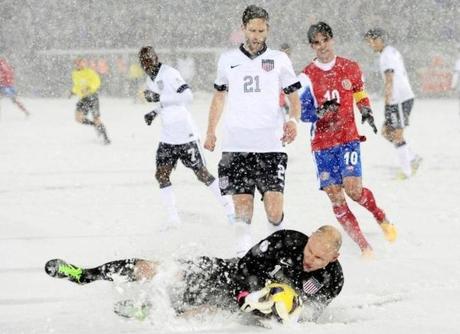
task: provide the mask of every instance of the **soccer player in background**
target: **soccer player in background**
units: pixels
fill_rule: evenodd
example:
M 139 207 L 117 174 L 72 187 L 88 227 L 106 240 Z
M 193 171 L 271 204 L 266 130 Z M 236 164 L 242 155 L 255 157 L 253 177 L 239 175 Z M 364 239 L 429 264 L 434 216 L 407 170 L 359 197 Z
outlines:
M 191 88 L 184 80 L 179 72 L 170 66 L 160 63 L 152 46 L 146 46 L 141 48 L 138 55 L 140 64 L 147 75 L 146 84 L 148 89 L 144 92 L 145 98 L 148 102 L 158 103 L 158 107 L 144 116 L 146 122 L 149 126 L 158 114 L 162 122 L 160 142 L 156 154 L 156 171 L 155 176 L 159 184 L 161 201 L 167 212 L 168 220 L 163 224 L 162 229 L 178 226 L 181 222 L 176 206 L 176 202 L 170 178 L 172 171 L 176 166 L 179 159 L 188 168 L 192 169 L 199 181 L 205 184 L 224 208 L 228 220 L 233 224 L 234 216 L 234 208 L 230 196 L 222 196 L 220 190 L 218 182 L 207 170 L 199 141 L 199 135 L 187 106 L 193 99 Z
M 377 205 L 373 194 L 370 189 L 362 187 L 362 177 L 360 143 L 366 138 L 359 135 L 356 126 L 353 107 L 355 102 L 362 116 L 362 123 L 367 122 L 377 133 L 369 100 L 365 91 L 360 68 L 356 62 L 337 56 L 334 51 L 334 42 L 332 29 L 327 23 L 319 22 L 310 26 L 308 33 L 308 40 L 317 57 L 303 70 L 303 74 L 299 75 L 302 85 L 300 97 L 302 108 L 301 120 L 312 123 L 311 134 L 311 146 L 316 166 L 320 189 L 324 191 L 330 199 L 336 218 L 348 234 L 359 246 L 364 256 L 372 255 L 372 248 L 364 236 L 356 218 L 347 205 L 345 194 L 353 200 L 371 212 L 382 229 L 386 238 L 390 241 L 394 241 L 397 236 L 396 228 L 388 221 L 384 212 Z
M 67 263 L 59 259 L 49 260 L 45 266 L 45 271 L 52 277 L 63 278 L 78 284 L 85 284 L 100 280 L 113 281 L 117 275 L 123 277 L 128 281 L 138 281 L 149 280 L 166 269 L 174 266 L 173 278 L 167 281 L 166 291 L 173 307 L 178 314 L 183 314 L 204 306 L 222 309 L 226 311 L 237 311 L 239 307 L 243 312 L 252 313 L 262 316 L 275 316 L 284 323 L 317 320 L 323 311 L 336 296 L 341 292 L 344 282 L 343 272 L 338 259 L 342 241 L 340 232 L 334 227 L 326 225 L 316 230 L 311 236 L 292 230 L 280 230 L 258 242 L 238 261 L 205 256 L 189 259 L 176 259 L 175 264 L 164 265 L 160 262 L 141 259 L 129 259 L 113 261 L 94 268 L 81 268 Z M 127 317 L 135 317 L 138 312 L 129 306 L 137 306 L 135 304 L 123 303 L 117 313 Z M 152 296 L 152 302 L 158 301 L 156 296 Z M 140 312 L 146 311 L 139 304 Z
M 460 78 L 460 57 L 459 55 L 455 62 L 454 67 L 452 78 L 451 87 L 452 90 L 456 91 L 457 96 L 460 96 L 460 87 L 459 82 L 460 84 L 459 76 Z M 459 115 L 460 113 L 460 107 L 459 109 Z
M 14 76 L 14 70 L 9 64 L 4 57 L 0 57 L 0 97 L 5 96 L 11 99 L 13 103 L 17 105 L 22 112 L 27 116 L 31 115 L 29 112 L 24 106 L 17 98 L 17 94 L 16 89 L 14 85 L 15 81 Z
M 88 67 L 85 59 L 81 58 L 77 58 L 74 62 L 74 69 L 72 73 L 72 79 L 73 85 L 71 91 L 71 95 L 76 95 L 80 98 L 76 105 L 76 111 L 75 118 L 78 123 L 95 127 L 98 136 L 102 136 L 103 142 L 106 145 L 111 143 L 107 135 L 106 129 L 100 118 L 99 101 L 98 93 L 101 83 L 99 75 L 95 71 Z M 88 113 L 92 113 L 92 120 L 87 118 Z
M 223 53 L 219 59 L 215 84 L 215 91 L 210 108 L 206 141 L 204 147 L 212 152 L 216 148 L 216 129 L 223 112 L 223 130 L 222 155 L 219 165 L 219 180 L 222 193 L 232 195 L 235 206 L 235 222 L 234 226 L 237 256 L 241 256 L 253 245 L 251 222 L 253 214 L 255 188 L 261 193 L 270 231 L 281 229 L 284 216 L 283 209 L 283 195 L 288 157 L 283 146 L 292 142 L 297 134 L 297 124 L 300 113 L 300 106 L 297 91 L 300 85 L 288 56 L 283 52 L 269 49 L 266 44 L 269 28 L 269 16 L 265 9 L 252 5 L 245 9 L 242 18 L 242 29 L 246 40 L 239 48 Z M 284 90 L 290 103 L 289 119 L 285 122 L 284 115 L 280 112 L 279 101 L 280 87 Z
M 365 38 L 372 49 L 376 52 L 380 53 L 379 63 L 384 82 L 384 91 L 385 119 L 382 130 L 382 136 L 395 146 L 402 174 L 396 176 L 401 179 L 406 179 L 412 176 L 418 169 L 422 159 L 411 150 L 404 137 L 404 128 L 408 126 L 410 116 L 414 102 L 414 94 L 411 87 L 402 57 L 398 50 L 391 46 L 386 44 L 386 33 L 381 28 L 370 29 L 365 35 Z

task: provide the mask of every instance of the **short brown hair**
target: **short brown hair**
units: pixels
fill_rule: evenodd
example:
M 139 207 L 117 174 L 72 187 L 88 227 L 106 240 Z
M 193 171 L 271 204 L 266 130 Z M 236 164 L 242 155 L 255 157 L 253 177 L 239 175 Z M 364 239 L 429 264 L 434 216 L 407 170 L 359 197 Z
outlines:
M 269 15 L 267 11 L 264 8 L 253 5 L 249 5 L 244 11 L 242 17 L 242 22 L 245 27 L 249 21 L 253 19 L 263 19 L 268 22 L 269 20 Z

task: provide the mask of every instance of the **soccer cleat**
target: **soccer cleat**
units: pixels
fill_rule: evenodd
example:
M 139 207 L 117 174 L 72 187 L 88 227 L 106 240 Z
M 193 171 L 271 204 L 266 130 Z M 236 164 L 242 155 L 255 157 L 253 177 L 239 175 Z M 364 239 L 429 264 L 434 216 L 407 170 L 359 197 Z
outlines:
M 421 164 L 423 160 L 423 158 L 417 155 L 416 155 L 414 159 L 411 162 L 412 175 L 415 175 Z
M 404 173 L 401 171 L 400 171 L 395 175 L 394 179 L 397 180 L 405 180 L 409 179 L 409 176 L 408 176 Z
M 48 275 L 52 277 L 59 278 L 65 278 L 70 281 L 79 284 L 84 284 L 85 282 L 80 282 L 83 272 L 84 274 L 84 269 L 75 266 L 67 263 L 60 259 L 54 259 L 47 262 L 45 266 L 45 270 Z
M 396 227 L 385 219 L 381 224 L 380 222 L 380 227 L 381 227 L 384 234 L 385 239 L 389 241 L 390 242 L 394 242 L 397 238 L 397 232 Z
M 127 318 L 132 319 L 143 320 L 149 316 L 150 310 L 152 306 L 150 302 L 144 302 L 140 303 L 132 300 L 124 300 L 117 302 L 114 306 L 114 312 L 118 315 Z
M 374 258 L 374 253 L 372 249 L 373 248 L 368 247 L 361 250 L 361 258 L 364 260 L 373 260 Z

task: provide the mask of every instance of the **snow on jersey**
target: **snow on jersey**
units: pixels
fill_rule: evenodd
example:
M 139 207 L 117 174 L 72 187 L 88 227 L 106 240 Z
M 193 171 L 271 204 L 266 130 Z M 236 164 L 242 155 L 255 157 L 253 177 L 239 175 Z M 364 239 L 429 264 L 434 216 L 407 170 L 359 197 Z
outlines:
M 158 111 L 161 118 L 162 125 L 160 138 L 160 142 L 171 144 L 183 144 L 198 139 L 198 132 L 192 118 L 190 113 L 187 108 L 187 103 L 191 102 L 193 98 L 190 88 L 182 90 L 181 87 L 187 87 L 185 82 L 178 71 L 170 66 L 162 64 L 158 73 L 153 82 L 150 77 L 147 77 L 146 82 L 148 89 L 156 93 L 160 94 L 160 99 L 161 109 Z
M 303 86 L 310 87 L 308 93 L 308 88 L 301 92 L 302 120 L 313 123 L 311 144 L 313 152 L 328 148 L 341 144 L 361 139 L 356 127 L 354 115 L 354 99 L 364 91 L 364 87 L 361 70 L 356 62 L 340 57 L 336 57 L 330 64 L 322 64 L 317 61 L 312 62 L 302 71 L 307 78 L 302 79 Z M 326 101 L 335 98 L 340 104 L 338 111 L 326 113 L 322 118 L 318 119 L 314 113 L 315 107 L 320 106 Z
M 242 47 L 229 51 L 221 55 L 218 64 L 217 78 L 215 82 L 215 87 L 225 87 L 229 90 L 224 110 L 223 137 L 222 150 L 226 152 L 284 152 L 281 140 L 283 133 L 284 116 L 279 107 L 279 90 L 290 87 L 298 83 L 291 61 L 285 53 L 279 51 L 268 49 L 252 59 L 248 53 Z
M 380 70 L 383 77 L 385 72 L 389 70 L 393 71 L 394 75 L 393 82 L 393 90 L 391 98 L 389 102 L 391 104 L 398 104 L 408 100 L 414 98 L 414 94 L 412 90 L 404 64 L 403 59 L 401 55 L 398 50 L 391 46 L 386 46 L 383 50 L 380 55 Z

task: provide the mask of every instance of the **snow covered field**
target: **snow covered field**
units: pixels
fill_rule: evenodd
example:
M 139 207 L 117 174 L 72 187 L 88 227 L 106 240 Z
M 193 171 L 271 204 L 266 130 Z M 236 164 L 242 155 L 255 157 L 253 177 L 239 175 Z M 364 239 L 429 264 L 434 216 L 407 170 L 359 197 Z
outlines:
M 159 226 L 165 217 L 159 204 L 158 188 L 153 177 L 154 157 L 158 136 L 158 120 L 149 128 L 143 122 L 143 115 L 150 107 L 123 100 L 101 98 L 102 118 L 106 124 L 113 145 L 104 146 L 99 143 L 92 128 L 77 125 L 73 120 L 74 100 L 29 99 L 24 101 L 33 115 L 27 120 L 8 100 L 1 100 L 0 131 L 0 333 L 162 333 L 166 332 L 247 333 L 418 333 L 458 333 L 460 301 L 460 175 L 460 120 L 457 100 L 417 100 L 406 139 L 425 160 L 418 174 L 408 181 L 394 181 L 396 161 L 394 149 L 380 136 L 375 136 L 365 124 L 360 131 L 369 138 L 362 146 L 365 184 L 373 190 L 379 204 L 399 229 L 400 237 L 394 245 L 387 244 L 370 213 L 349 201 L 376 253 L 375 261 L 362 261 L 357 247 L 345 236 L 341 259 L 346 281 L 342 293 L 329 307 L 317 324 L 309 323 L 286 329 L 274 325 L 273 330 L 244 326 L 226 313 L 218 314 L 207 319 L 173 320 L 164 309 L 143 322 L 122 320 L 112 312 L 113 303 L 125 297 L 127 289 L 104 281 L 82 286 L 50 278 L 42 270 L 47 259 L 59 257 L 81 266 L 94 266 L 114 259 L 136 257 L 163 259 L 186 254 L 233 257 L 231 230 L 220 207 L 207 189 L 198 182 L 190 171 L 180 165 L 172 177 L 184 226 L 179 230 L 159 232 Z M 288 165 L 285 209 L 287 226 L 308 233 L 324 223 L 338 225 L 325 195 L 318 190 L 305 127 L 303 125 L 298 140 L 287 148 L 291 158 Z M 201 129 L 205 131 L 210 94 L 196 94 L 192 113 Z M 266 229 L 262 205 L 258 201 L 254 221 L 259 238 L 265 237 Z M 220 152 L 207 153 L 208 167 L 215 174 Z M 374 108 L 378 124 L 382 121 L 382 104 L 375 100 Z

